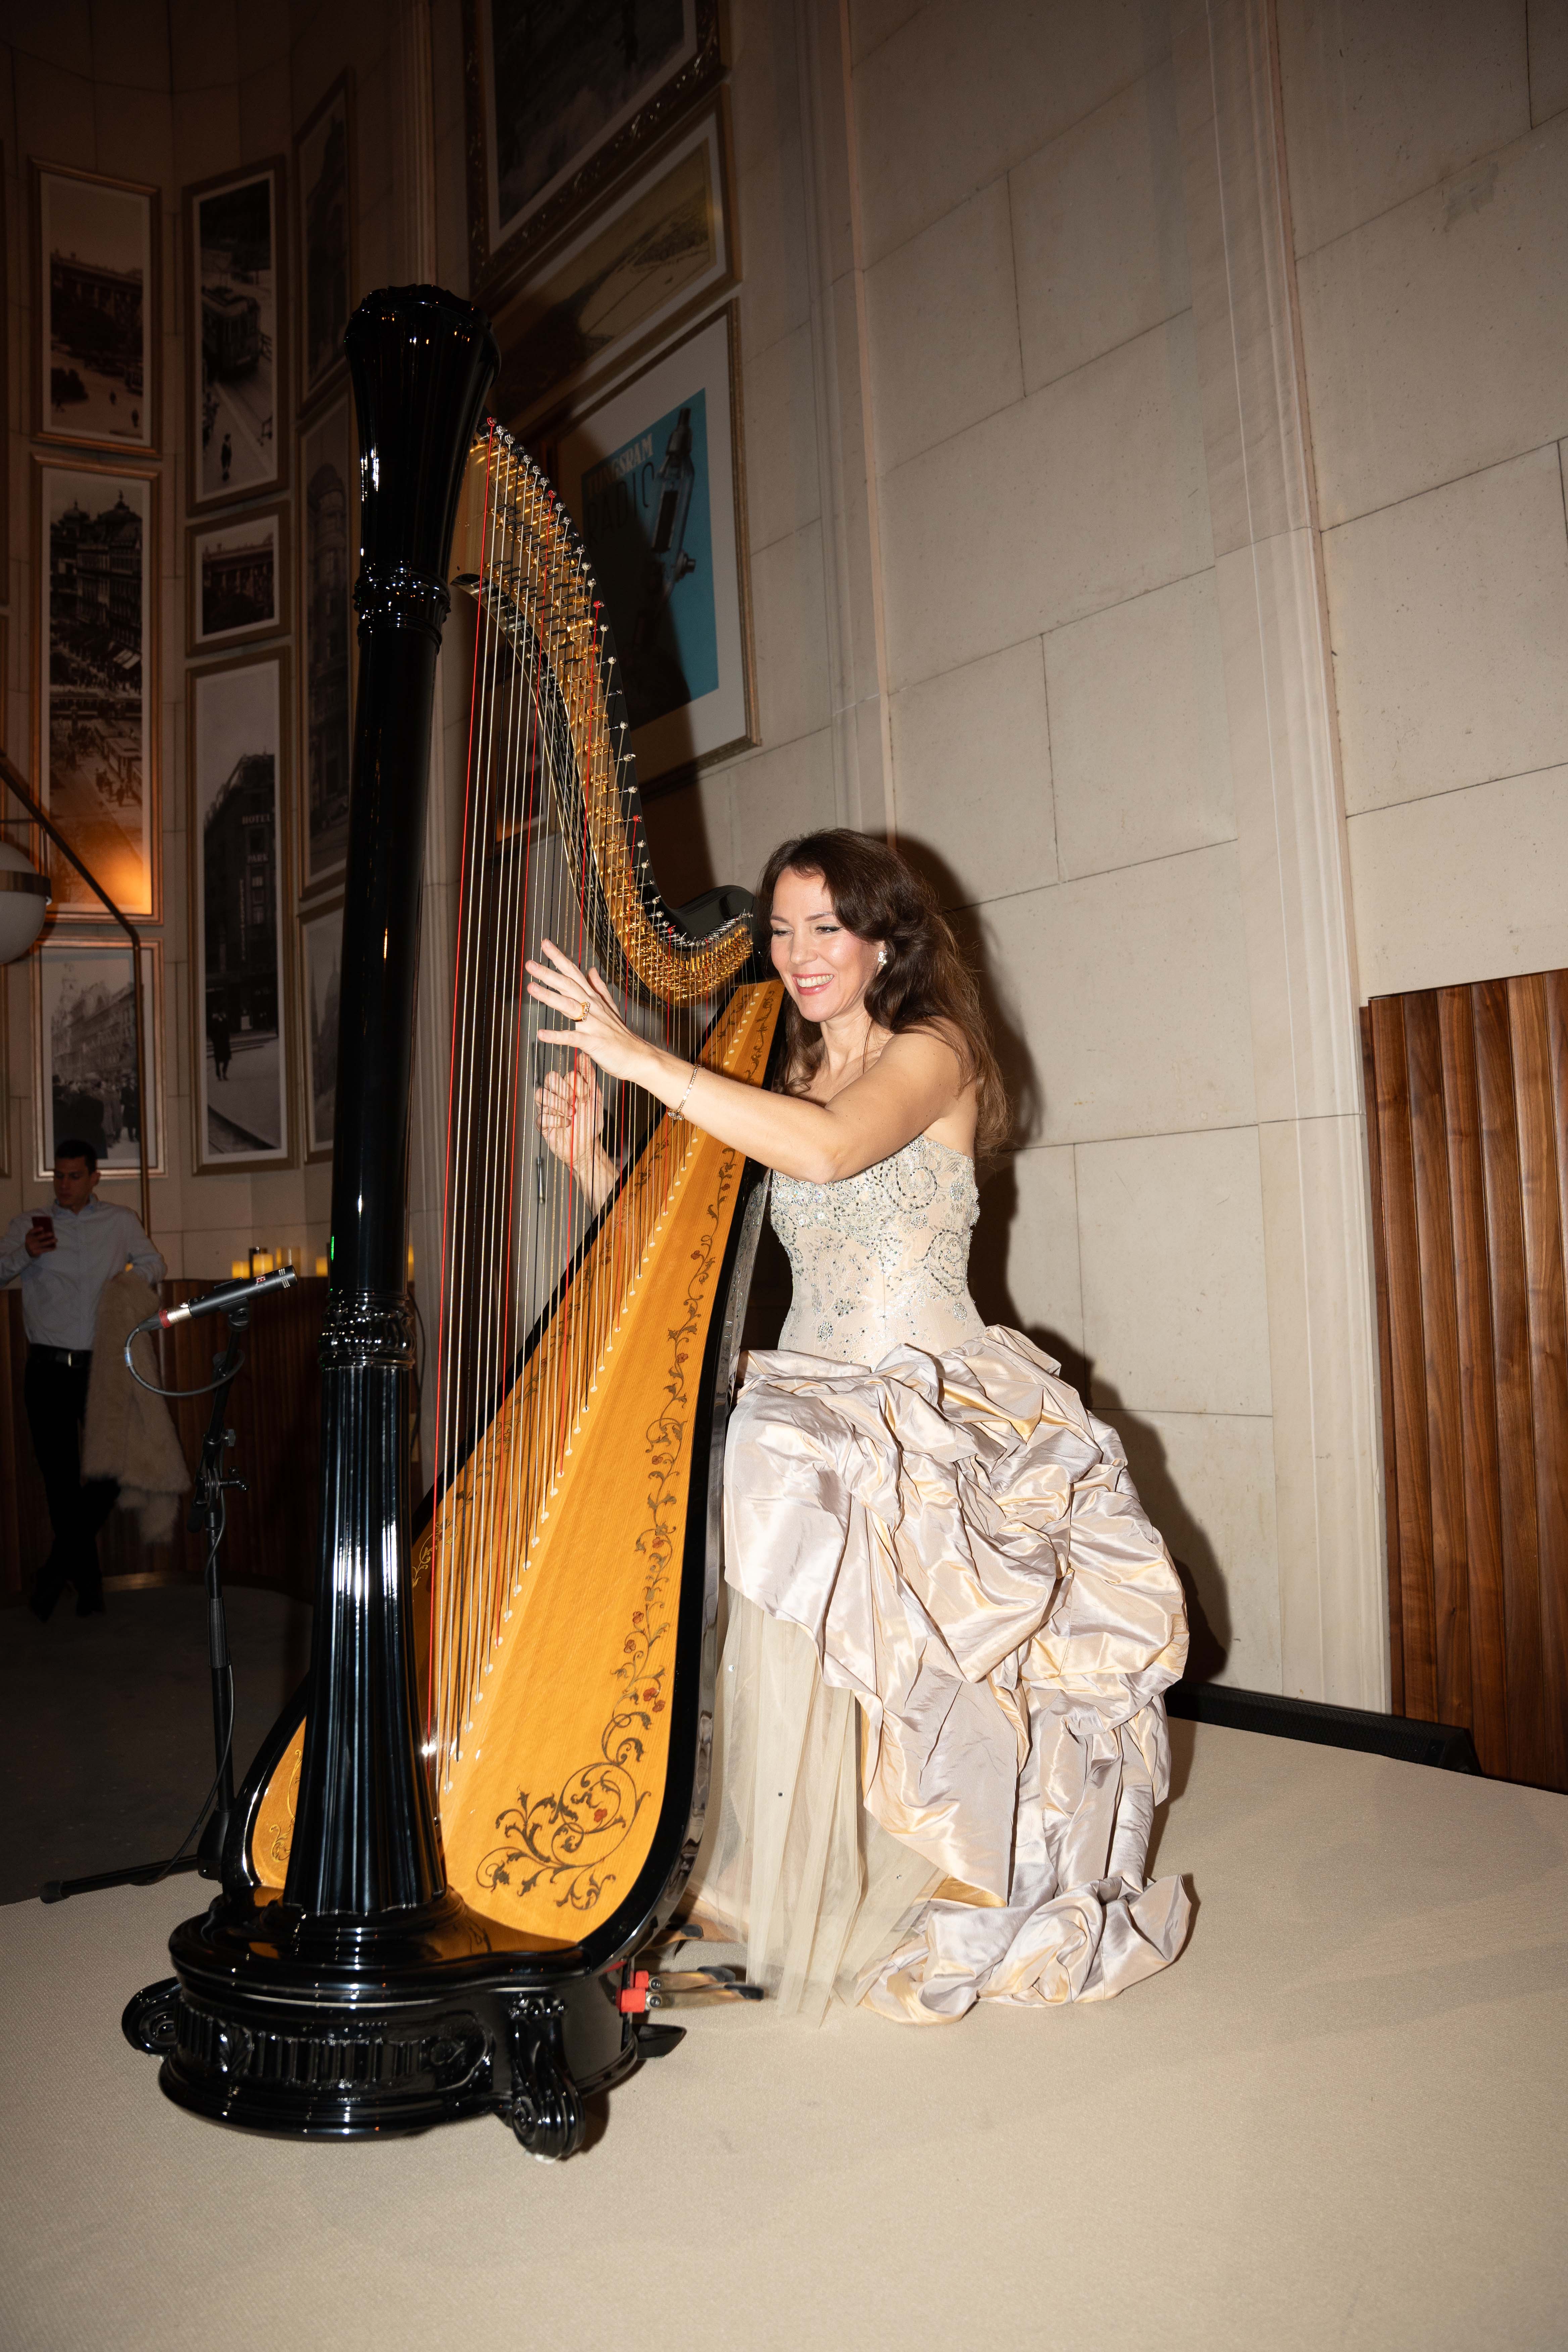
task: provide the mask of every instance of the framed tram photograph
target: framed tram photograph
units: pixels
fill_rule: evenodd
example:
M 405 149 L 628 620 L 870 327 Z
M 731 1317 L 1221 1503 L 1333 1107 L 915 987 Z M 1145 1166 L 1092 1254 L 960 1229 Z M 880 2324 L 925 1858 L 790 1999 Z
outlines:
M 294 141 L 297 205 L 300 412 L 303 415 L 347 373 L 342 340 L 353 295 L 353 245 L 354 158 L 352 70 L 345 70 L 326 92 Z
M 290 574 L 288 503 L 282 500 L 267 506 L 244 509 L 219 521 L 186 525 L 187 651 L 194 656 L 214 653 L 287 631 L 290 614 Z
M 35 457 L 33 478 L 35 576 L 38 602 L 34 633 L 33 765 L 38 796 L 74 849 L 125 915 L 158 920 L 161 910 L 157 716 L 159 710 L 157 475 L 122 466 Z M 39 840 L 38 858 L 47 856 L 58 921 L 110 921 L 100 901 L 49 842 Z
M 142 944 L 143 1068 L 149 1097 L 144 1114 L 138 1088 L 131 948 L 123 940 L 117 945 L 50 938 L 33 957 L 33 1035 L 35 1054 L 35 1176 L 50 1175 L 59 1139 L 73 1136 L 92 1144 L 106 1179 L 140 1176 L 144 1142 L 150 1173 L 163 1173 L 163 945 Z
M 343 904 L 342 898 L 301 912 L 300 919 L 300 985 L 304 1155 L 308 1161 L 329 1160 L 332 1153 L 339 1026 L 339 1005 Z
M 464 0 L 470 270 L 476 298 L 483 301 L 559 236 L 718 82 L 723 70 L 719 0 Z
M 756 740 L 733 311 L 731 305 L 567 425 L 549 453 L 550 470 L 584 541 L 612 625 L 641 783 L 677 778 Z
M 299 614 L 305 688 L 300 698 L 300 812 L 299 826 L 299 890 L 312 893 L 340 877 L 346 862 L 353 703 L 353 556 L 357 541 L 355 438 L 347 393 L 326 408 L 300 436 Z
M 521 432 L 554 404 L 617 371 L 735 282 L 728 97 L 721 89 L 697 121 L 661 148 L 640 174 L 598 208 L 584 226 L 542 261 L 533 277 L 497 313 L 494 324 L 504 359 L 492 405 L 510 428 Z
M 287 487 L 289 439 L 286 427 L 288 320 L 284 164 L 280 157 L 184 190 L 184 207 L 187 282 L 186 316 L 200 331 L 186 337 L 187 509 L 193 512 Z
M 104 177 L 35 158 L 31 162 L 34 339 L 32 403 L 36 436 L 43 441 L 151 454 L 159 446 L 158 371 L 161 330 L 158 311 L 159 191 L 152 186 Z
M 290 971 L 285 947 L 285 898 L 288 876 L 288 718 L 290 687 L 289 649 L 281 645 L 187 675 L 187 767 L 190 779 L 190 902 L 192 909 L 191 1052 L 197 1173 L 292 1164 L 288 1042 Z

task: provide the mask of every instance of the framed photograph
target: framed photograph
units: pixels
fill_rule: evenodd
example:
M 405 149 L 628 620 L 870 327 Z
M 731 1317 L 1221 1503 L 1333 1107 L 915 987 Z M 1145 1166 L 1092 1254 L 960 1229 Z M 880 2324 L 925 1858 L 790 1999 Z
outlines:
M 130 944 L 109 945 L 52 939 L 32 957 L 37 1176 L 49 1176 L 61 1138 L 79 1138 L 93 1145 L 106 1178 L 140 1176 L 144 1140 L 150 1173 L 164 1172 L 162 944 L 142 944 L 143 1061 L 149 1096 L 144 1120 L 138 1093 Z
M 727 93 L 721 91 L 699 121 L 660 151 L 638 177 L 598 210 L 585 226 L 542 264 L 538 272 L 498 314 L 495 324 L 504 360 L 494 399 L 495 413 L 514 431 L 521 431 L 555 402 L 605 378 L 735 282 Z
M 156 729 L 159 687 L 155 618 L 158 574 L 156 475 L 104 465 L 34 460 L 36 575 L 38 601 L 35 651 L 33 761 L 38 795 L 78 853 L 125 915 L 159 919 L 160 891 Z M 39 839 L 38 859 L 48 855 L 57 919 L 110 921 L 100 901 L 50 843 Z
M 35 432 L 42 440 L 150 454 L 158 447 L 158 318 L 159 190 L 32 159 L 35 352 L 33 362 Z
M 298 236 L 300 407 L 301 413 L 324 395 L 347 371 L 342 343 L 353 298 L 352 223 L 354 170 L 352 71 L 345 71 L 330 88 L 295 140 Z
M 300 827 L 300 889 L 309 893 L 341 875 L 346 862 L 353 708 L 353 573 L 357 538 L 355 440 L 347 394 L 323 411 L 300 437 L 300 602 L 305 690 L 301 699 L 301 814 Z
M 284 236 L 284 163 L 275 158 L 244 172 L 193 186 L 184 192 L 184 247 L 187 258 L 187 319 L 201 328 L 187 337 L 187 508 L 193 512 L 286 487 L 288 438 L 281 412 L 287 389 L 287 251 Z
M 471 284 L 481 300 L 563 231 L 720 79 L 722 69 L 719 0 L 464 0 Z
M 281 646 L 187 676 L 193 946 L 191 995 L 196 1173 L 290 1164 L 291 1156 L 287 1039 L 289 976 L 284 950 L 283 887 L 288 874 L 286 757 L 289 686 L 288 648 Z
M 331 1158 L 339 1031 L 339 1000 L 343 908 L 342 898 L 302 914 L 300 922 L 300 961 L 301 1053 L 303 1077 L 305 1158 L 311 1162 Z
M 187 646 L 192 656 L 216 651 L 288 630 L 289 620 L 290 587 L 288 504 L 281 502 L 245 510 L 216 523 L 187 525 Z
M 735 326 L 732 305 L 566 426 L 551 453 L 552 476 L 583 537 L 610 617 L 641 783 L 672 778 L 746 747 L 756 740 L 736 383 Z

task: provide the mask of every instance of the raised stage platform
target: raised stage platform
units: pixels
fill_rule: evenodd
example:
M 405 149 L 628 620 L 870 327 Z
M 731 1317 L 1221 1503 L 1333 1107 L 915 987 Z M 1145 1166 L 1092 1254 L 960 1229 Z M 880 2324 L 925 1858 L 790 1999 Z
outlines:
M 491 2122 L 374 2147 L 285 2146 L 226 2133 L 170 2107 L 118 2026 L 129 1993 L 165 1971 L 163 1937 L 201 1899 L 198 1881 L 0 1911 L 1 2343 L 37 2352 L 199 2351 L 522 2345 L 559 2352 L 799 2352 L 802 2347 L 1188 2352 L 1556 2350 L 1568 2336 L 1568 1798 L 1204 1724 L 1173 1724 L 1179 1783 L 1160 1838 L 1159 1867 L 1185 1872 L 1199 1903 L 1192 1944 L 1174 1969 L 1106 2006 L 1042 2013 L 985 2009 L 955 2028 L 923 2032 L 843 2012 L 815 2034 L 752 2006 L 693 2012 L 683 2049 L 615 2095 L 607 2136 L 565 2168 L 540 2167 Z

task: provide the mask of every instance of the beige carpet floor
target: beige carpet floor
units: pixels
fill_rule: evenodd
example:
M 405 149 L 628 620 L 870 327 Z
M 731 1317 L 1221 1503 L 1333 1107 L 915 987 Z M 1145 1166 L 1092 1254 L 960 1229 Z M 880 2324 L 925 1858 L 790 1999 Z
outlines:
M 976 2347 L 1413 2352 L 1530 2352 L 1568 2341 L 1568 1799 L 1244 1733 L 1177 1725 L 1180 1786 L 1162 1831 L 1161 1868 L 1185 1871 L 1200 1903 L 1190 1948 L 1168 1974 L 1108 2005 L 1054 2012 L 984 2010 L 957 2027 L 921 2032 L 852 2013 L 810 2033 L 752 2006 L 693 2013 L 683 2049 L 614 2095 L 605 2136 L 567 2167 L 539 2166 L 490 2121 L 368 2147 L 280 2145 L 226 2132 L 170 2107 L 117 2024 L 128 1994 L 164 1972 L 163 1937 L 193 1898 L 193 1884 L 1 1910 L 0 2344 L 31 2352 L 115 2352 L 115 2347 L 549 2347 L 547 2352 Z

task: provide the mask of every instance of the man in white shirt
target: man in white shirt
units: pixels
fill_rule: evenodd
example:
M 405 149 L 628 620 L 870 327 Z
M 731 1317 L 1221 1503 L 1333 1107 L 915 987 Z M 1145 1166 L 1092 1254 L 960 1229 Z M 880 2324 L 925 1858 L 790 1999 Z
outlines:
M 165 1264 L 130 1209 L 95 1199 L 100 1173 L 92 1144 L 68 1137 L 57 1144 L 52 1212 L 24 1212 L 11 1221 L 0 1244 L 0 1283 L 20 1276 L 27 1350 L 24 1391 L 33 1444 L 45 1484 L 55 1543 L 28 1601 L 36 1615 L 47 1621 L 67 1582 L 75 1584 L 78 1615 L 101 1613 L 104 1604 L 96 1536 L 119 1491 L 113 1480 L 80 1481 L 80 1443 L 98 1307 L 105 1285 L 129 1264 L 153 1286 L 163 1278 Z

